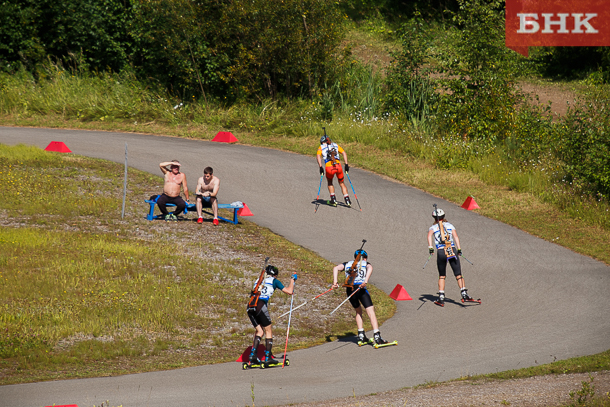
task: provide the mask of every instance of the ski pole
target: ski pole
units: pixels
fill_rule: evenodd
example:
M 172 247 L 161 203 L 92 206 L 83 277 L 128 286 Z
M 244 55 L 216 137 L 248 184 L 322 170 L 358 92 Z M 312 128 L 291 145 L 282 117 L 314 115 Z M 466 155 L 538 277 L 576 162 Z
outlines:
M 424 270 L 426 266 L 430 259 L 431 259 L 432 255 L 433 254 L 430 254 L 426 262 L 423 267 Z
M 318 295 L 310 300 L 306 301 L 302 304 L 294 308 L 292 311 L 296 311 L 296 310 L 310 302 L 316 299 L 334 289 L 334 288 L 331 287 L 330 289 Z M 283 317 L 291 312 L 291 311 L 289 311 L 279 316 L 278 319 Z
M 358 291 L 363 287 L 361 286 L 360 286 L 345 300 L 328 315 L 331 315 L 338 309 L 346 302 Z
M 474 264 L 466 258 L 463 254 L 460 254 L 461 258 L 462 256 L 466 261 L 472 265 Z
M 291 317 L 293 303 L 294 297 L 294 286 L 296 286 L 296 282 L 295 280 L 293 287 L 293 293 L 291 297 L 291 306 L 288 324 L 287 328 L 286 341 L 284 356 L 283 361 L 282 368 L 284 368 L 286 360 L 287 347 L 288 343 L 289 333 L 290 329 Z
M 347 175 L 349 181 L 353 192 L 360 209 L 360 211 L 362 211 L 361 207 L 359 203 L 359 201 L 356 194 L 352 183 L 348 172 L 344 173 Z
M 317 208 L 318 210 L 319 205 L 318 201 L 321 189 L 322 180 L 324 175 L 325 174 L 321 174 L 319 187 L 318 194 L 316 198 L 316 205 L 315 212 L 313 213 L 317 213 Z

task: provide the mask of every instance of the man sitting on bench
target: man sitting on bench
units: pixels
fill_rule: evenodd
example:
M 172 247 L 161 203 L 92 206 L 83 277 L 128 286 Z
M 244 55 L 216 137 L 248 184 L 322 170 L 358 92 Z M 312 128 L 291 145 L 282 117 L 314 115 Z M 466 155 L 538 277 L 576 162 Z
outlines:
M 203 223 L 202 212 L 202 207 L 211 207 L 213 211 L 213 224 L 217 226 L 219 224 L 218 215 L 218 203 L 217 196 L 219 189 L 220 181 L 217 177 L 213 175 L 213 169 L 207 166 L 204 170 L 204 176 L 199 178 L 196 190 L 196 206 L 198 217 L 197 221 L 199 224 Z
M 159 164 L 160 168 L 164 175 L 165 180 L 164 185 L 163 194 L 157 198 L 157 203 L 163 217 L 167 221 L 177 221 L 177 215 L 183 212 L 186 206 L 186 202 L 180 197 L 181 189 L 182 187 L 188 203 L 189 199 L 189 193 L 187 185 L 186 175 L 180 172 L 180 164 L 176 159 L 169 162 L 163 162 Z M 176 209 L 172 214 L 168 213 L 165 205 L 169 203 L 172 203 L 176 205 Z

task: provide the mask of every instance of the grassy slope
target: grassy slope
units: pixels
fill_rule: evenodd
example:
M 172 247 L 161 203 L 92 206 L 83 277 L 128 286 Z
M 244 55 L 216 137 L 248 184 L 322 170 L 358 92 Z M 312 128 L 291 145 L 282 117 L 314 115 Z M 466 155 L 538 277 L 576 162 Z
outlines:
M 144 199 L 160 189 L 161 179 L 135 170 L 130 170 L 125 219 L 121 219 L 122 179 L 122 165 L 71 155 L 59 155 L 24 146 L 8 147 L 0 145 L 0 157 L 5 164 L 0 174 L 5 184 L 10 186 L 14 199 L 0 203 L 0 294 L 3 301 L 0 310 L 0 385 L 62 378 L 104 376 L 232 361 L 250 344 L 253 331 L 244 311 L 248 293 L 266 255 L 272 255 L 271 261 L 281 269 L 280 280 L 285 282 L 290 272 L 300 273 L 296 302 L 300 302 L 326 290 L 332 280 L 331 263 L 251 222 L 215 227 L 210 224 L 150 222 L 145 219 Z M 289 349 L 297 349 L 322 343 L 343 335 L 355 335 L 355 326 L 350 308 L 344 307 L 331 317 L 327 316 L 342 298 L 338 290 L 316 300 L 316 319 L 305 309 L 293 316 Z M 396 305 L 389 297 L 372 287 L 379 317 L 383 322 L 393 314 Z M 289 309 L 290 299 L 280 293 L 272 298 L 271 310 L 276 317 Z M 276 335 L 285 330 L 287 321 L 275 320 Z

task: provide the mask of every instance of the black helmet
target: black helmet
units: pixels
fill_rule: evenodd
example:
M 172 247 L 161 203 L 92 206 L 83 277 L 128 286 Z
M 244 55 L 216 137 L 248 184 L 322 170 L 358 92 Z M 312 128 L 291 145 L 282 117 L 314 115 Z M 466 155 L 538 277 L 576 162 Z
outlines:
M 330 142 L 330 138 L 326 135 L 323 135 L 320 139 L 320 144 L 324 144 L 328 142 Z
M 279 271 L 277 267 L 272 265 L 268 265 L 266 268 L 266 273 L 269 275 L 273 276 L 277 276 Z
M 355 250 L 354 257 L 355 259 L 360 253 L 363 257 L 368 258 L 367 252 L 362 249 L 360 249 L 356 251 Z

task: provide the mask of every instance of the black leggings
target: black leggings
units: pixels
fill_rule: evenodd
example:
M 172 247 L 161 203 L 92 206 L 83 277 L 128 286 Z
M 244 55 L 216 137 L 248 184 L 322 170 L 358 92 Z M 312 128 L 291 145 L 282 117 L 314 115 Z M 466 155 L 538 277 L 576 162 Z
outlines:
M 176 205 L 176 209 L 173 213 L 174 215 L 178 215 L 182 213 L 186 207 L 186 203 L 180 196 L 174 197 L 170 197 L 165 194 L 160 195 L 157 201 L 157 204 L 160 210 L 163 215 L 167 215 L 168 211 L 165 204 L 172 203 Z
M 453 271 L 454 275 L 456 277 L 462 274 L 461 271 L 461 267 L 459 259 L 457 256 L 448 260 L 447 259 L 444 249 L 441 248 L 437 250 L 437 264 L 439 275 L 439 277 L 445 277 L 446 273 L 447 263 L 449 262 Z

